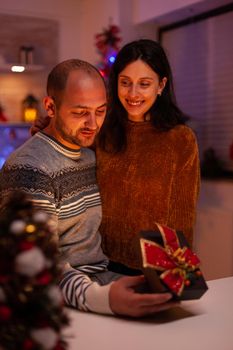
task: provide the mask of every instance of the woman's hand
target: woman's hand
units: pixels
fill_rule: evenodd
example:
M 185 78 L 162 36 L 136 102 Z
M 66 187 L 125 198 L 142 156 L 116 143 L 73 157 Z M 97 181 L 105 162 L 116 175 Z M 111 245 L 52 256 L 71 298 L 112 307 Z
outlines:
M 51 118 L 48 116 L 39 116 L 34 122 L 30 129 L 31 136 L 32 135 L 33 135 L 37 133 L 38 131 L 42 130 L 49 125 L 50 121 Z

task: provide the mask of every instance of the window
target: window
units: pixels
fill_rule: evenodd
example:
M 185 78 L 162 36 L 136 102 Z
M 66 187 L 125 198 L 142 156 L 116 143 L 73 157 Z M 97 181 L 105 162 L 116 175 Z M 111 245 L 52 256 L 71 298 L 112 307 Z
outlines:
M 213 148 L 217 156 L 222 162 L 225 169 L 233 172 L 233 159 L 230 158 L 230 147 L 233 142 L 233 6 L 229 5 L 225 11 L 213 11 L 205 16 L 200 16 L 194 19 L 181 22 L 175 25 L 168 26 L 160 29 L 161 42 L 168 55 L 173 71 L 175 91 L 178 104 L 187 115 L 190 116 L 190 126 L 196 131 L 199 146 L 201 159 L 203 159 L 203 154 L 206 149 Z

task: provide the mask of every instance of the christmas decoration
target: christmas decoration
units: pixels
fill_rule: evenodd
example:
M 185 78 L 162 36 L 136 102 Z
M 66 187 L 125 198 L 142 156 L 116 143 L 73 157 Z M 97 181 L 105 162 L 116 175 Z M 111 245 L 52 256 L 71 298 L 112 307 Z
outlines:
M 61 335 L 62 328 L 69 323 L 63 307 L 63 301 L 60 290 L 57 285 L 60 277 L 60 271 L 58 267 L 58 249 L 53 236 L 53 231 L 49 222 L 49 217 L 44 213 L 34 209 L 31 201 L 22 192 L 16 192 L 4 206 L 4 211 L 2 211 L 0 218 L 0 348 L 7 350 L 19 349 L 22 350 L 66 350 L 66 343 Z
M 101 61 L 98 65 L 98 69 L 99 69 L 104 78 L 108 78 L 111 66 L 114 62 L 117 54 L 119 50 L 119 44 L 121 40 L 120 36 L 119 38 L 120 31 L 119 27 L 115 25 L 112 24 L 111 23 L 107 29 L 103 29 L 103 32 L 96 35 L 95 38 L 96 41 L 95 44 L 99 53 L 101 56 Z
M 200 268 L 200 261 L 196 254 L 189 248 L 183 234 L 163 225 L 157 224 L 157 230 L 141 232 L 139 237 L 140 249 L 140 253 L 142 260 L 142 269 L 149 285 L 153 292 L 162 292 L 167 290 L 171 291 L 175 299 L 185 300 L 196 299 L 200 298 L 205 293 L 208 288 L 202 275 Z
M 0 103 L 0 122 L 6 122 L 8 118 L 7 117 L 4 112 L 4 110 L 2 106 L 1 105 Z

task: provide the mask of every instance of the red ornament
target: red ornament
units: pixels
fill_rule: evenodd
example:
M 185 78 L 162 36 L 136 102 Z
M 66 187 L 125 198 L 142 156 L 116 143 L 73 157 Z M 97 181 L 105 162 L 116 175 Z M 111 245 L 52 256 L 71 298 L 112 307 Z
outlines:
M 44 272 L 38 275 L 36 281 L 37 279 L 37 284 L 42 285 L 46 285 L 50 283 L 52 279 L 52 275 L 47 271 Z
M 65 350 L 64 346 L 60 343 L 62 342 L 58 342 L 56 346 L 55 346 L 53 350 Z
M 0 283 L 3 284 L 7 283 L 10 279 L 10 276 L 6 275 L 0 275 Z
M 185 280 L 185 286 L 188 286 L 186 287 L 190 286 L 191 283 L 190 280 L 186 279 L 188 280 Z
M 34 342 L 29 338 L 25 340 L 23 344 L 23 350 L 30 350 L 34 348 Z
M 11 318 L 12 312 L 10 308 L 4 305 L 0 305 L 0 321 L 7 321 Z
M 20 242 L 19 246 L 20 250 L 24 251 L 32 249 L 35 245 L 33 242 L 25 241 L 21 241 L 23 242 Z

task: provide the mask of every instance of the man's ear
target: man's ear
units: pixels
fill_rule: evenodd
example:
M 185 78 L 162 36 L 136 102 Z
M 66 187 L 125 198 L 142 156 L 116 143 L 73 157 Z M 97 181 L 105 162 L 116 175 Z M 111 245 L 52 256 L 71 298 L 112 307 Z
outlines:
M 55 112 L 56 108 L 54 101 L 50 96 L 46 96 L 43 100 L 43 104 L 48 116 L 51 118 L 55 116 Z

